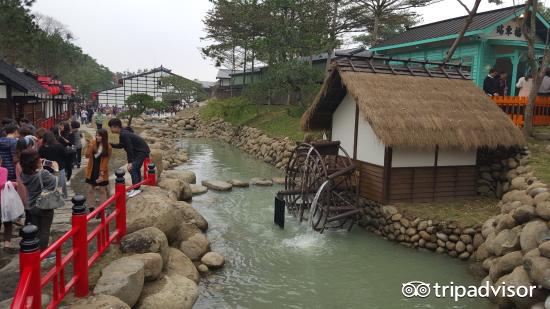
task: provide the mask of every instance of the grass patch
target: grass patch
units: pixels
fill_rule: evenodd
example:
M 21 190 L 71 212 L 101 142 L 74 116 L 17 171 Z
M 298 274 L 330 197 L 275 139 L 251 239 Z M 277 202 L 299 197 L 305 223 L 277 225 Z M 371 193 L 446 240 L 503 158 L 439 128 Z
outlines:
M 400 203 L 392 205 L 399 209 L 403 215 L 409 218 L 414 218 L 419 217 L 425 219 L 429 219 L 443 221 L 455 221 L 459 226 L 464 227 L 473 226 L 484 223 L 488 219 L 496 215 L 500 214 L 500 210 L 497 198 L 475 197 L 477 198 L 445 202 L 429 203 Z
M 545 149 L 550 143 L 546 141 L 541 141 L 530 137 L 528 140 L 528 146 L 531 153 L 530 164 L 533 168 L 537 177 L 544 183 L 550 183 L 550 152 Z M 540 127 L 536 127 L 534 131 L 538 133 L 550 133 L 550 126 L 544 126 Z
M 244 125 L 257 128 L 271 136 L 278 137 L 288 137 L 298 141 L 303 141 L 305 133 L 300 128 L 300 119 L 305 110 L 304 107 L 281 105 L 257 105 L 241 97 L 236 97 L 224 100 L 212 100 L 200 110 L 201 117 L 205 119 L 209 119 L 213 117 L 220 117 L 236 126 L 240 126 Z M 322 136 L 322 133 L 314 133 L 314 135 Z

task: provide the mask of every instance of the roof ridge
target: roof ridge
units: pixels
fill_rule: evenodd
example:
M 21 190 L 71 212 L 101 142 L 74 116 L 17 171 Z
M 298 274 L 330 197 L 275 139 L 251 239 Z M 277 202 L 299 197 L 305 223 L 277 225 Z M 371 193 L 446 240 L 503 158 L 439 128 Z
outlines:
M 416 26 L 407 28 L 407 31 L 420 28 L 427 26 L 431 26 L 437 24 L 454 20 L 457 20 L 466 18 L 470 15 L 461 15 L 463 16 L 455 17 L 451 18 L 433 22 Z M 473 17 L 486 14 L 491 13 L 508 10 L 515 8 L 519 9 L 520 8 L 524 7 L 523 3 L 522 5 L 511 6 L 503 8 L 481 12 L 477 12 L 475 16 Z

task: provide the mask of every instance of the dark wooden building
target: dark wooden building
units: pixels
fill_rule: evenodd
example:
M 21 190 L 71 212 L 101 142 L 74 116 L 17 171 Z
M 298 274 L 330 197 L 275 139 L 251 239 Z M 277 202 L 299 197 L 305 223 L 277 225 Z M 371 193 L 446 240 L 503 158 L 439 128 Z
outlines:
M 522 134 L 502 110 L 483 93 L 471 80 L 469 73 L 460 66 L 452 66 L 428 62 L 393 59 L 370 55 L 345 57 L 333 60 L 331 70 L 325 80 L 320 92 L 302 119 L 302 129 L 307 130 L 331 130 L 331 140 L 339 140 L 344 148 L 360 166 L 360 196 L 382 203 L 407 202 L 420 202 L 452 199 L 476 195 L 477 189 L 477 151 L 484 147 L 515 146 L 525 143 Z

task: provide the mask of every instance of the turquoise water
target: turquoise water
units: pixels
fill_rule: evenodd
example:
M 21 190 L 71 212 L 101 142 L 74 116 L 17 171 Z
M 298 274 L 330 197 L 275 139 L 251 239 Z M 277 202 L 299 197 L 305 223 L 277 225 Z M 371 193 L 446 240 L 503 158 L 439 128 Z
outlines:
M 226 258 L 226 266 L 201 280 L 200 296 L 194 308 L 415 308 L 489 308 L 489 302 L 478 299 L 463 299 L 456 302 L 450 298 L 406 298 L 401 293 L 402 283 L 418 280 L 428 283 L 475 285 L 480 281 L 469 274 L 466 263 L 444 256 L 402 247 L 396 243 L 387 241 L 356 226 L 351 232 L 335 232 L 320 234 L 310 231 L 291 217 L 287 215 L 285 230 L 273 225 L 273 207 L 275 192 L 282 187 L 275 186 L 266 188 L 252 187 L 225 193 L 212 192 L 193 198 L 193 206 L 203 214 L 210 224 L 208 234 L 213 250 L 222 253 Z M 182 141 L 191 161 L 182 168 L 195 171 L 198 180 L 227 180 L 236 178 L 247 180 L 253 177 L 269 178 L 282 175 L 280 171 L 222 142 L 205 139 L 192 139 Z

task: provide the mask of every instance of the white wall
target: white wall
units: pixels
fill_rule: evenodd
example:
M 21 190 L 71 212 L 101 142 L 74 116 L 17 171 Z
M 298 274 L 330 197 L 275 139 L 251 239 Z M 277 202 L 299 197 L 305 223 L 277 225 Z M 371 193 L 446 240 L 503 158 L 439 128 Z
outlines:
M 458 149 L 454 150 L 444 150 L 440 149 L 438 155 L 438 166 L 457 166 L 466 165 L 471 166 L 476 165 L 477 151 L 473 150 L 474 151 L 463 151 Z
M 0 98 L 7 98 L 6 87 L 5 85 L 0 85 Z
M 385 165 L 384 164 L 385 150 L 385 146 L 379 139 L 375 134 L 370 125 L 361 115 L 359 115 L 358 134 L 357 157 L 358 160 L 381 166 Z
M 354 101 L 351 96 L 347 95 L 341 103 L 333 114 L 332 123 L 332 141 L 340 141 L 342 146 L 347 153 L 351 156 L 353 155 L 354 132 L 355 124 L 355 112 L 356 106 Z
M 435 146 L 432 151 L 426 150 L 419 150 L 403 148 L 398 148 L 394 147 L 392 151 L 392 167 L 415 167 L 430 166 L 434 166 L 435 156 Z

